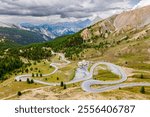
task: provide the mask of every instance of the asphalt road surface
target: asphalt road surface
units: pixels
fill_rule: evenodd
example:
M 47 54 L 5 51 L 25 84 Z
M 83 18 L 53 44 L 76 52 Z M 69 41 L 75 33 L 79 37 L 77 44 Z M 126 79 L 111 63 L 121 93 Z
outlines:
M 105 62 L 97 62 L 91 66 L 90 71 L 87 70 L 87 68 L 77 68 L 74 79 L 70 81 L 65 83 L 66 84 L 70 84 L 80 82 L 84 82 L 81 85 L 81 87 L 84 91 L 92 93 L 98 93 L 103 92 L 120 88 L 128 87 L 143 86 L 150 86 L 150 83 L 141 83 L 143 82 L 137 83 L 127 83 L 129 84 L 122 83 L 127 80 L 127 76 L 125 72 L 123 71 L 121 67 L 111 63 Z M 93 75 L 94 71 L 97 66 L 101 65 L 102 64 L 107 66 L 109 70 L 115 74 L 120 76 L 120 80 L 112 81 L 107 81 L 93 80 Z M 27 74 L 25 75 L 16 76 L 15 78 L 17 81 L 21 81 L 19 80 L 26 82 L 28 77 L 30 80 L 32 76 L 31 74 Z M 44 74 L 43 76 L 49 76 L 57 72 L 58 70 L 58 65 L 62 65 L 59 63 L 52 63 L 49 65 L 55 68 L 54 71 L 48 74 Z M 61 84 L 59 83 L 52 83 L 46 82 L 39 80 L 34 80 L 35 83 L 38 83 L 51 86 L 57 86 Z M 60 53 L 56 53 L 52 51 L 52 54 L 55 54 L 61 57 L 61 60 L 65 62 L 66 64 L 67 65 L 71 63 L 70 61 L 65 58 L 64 54 Z M 93 85 L 108 85 L 101 88 L 92 88 Z M 107 86 L 110 85 L 112 86 Z

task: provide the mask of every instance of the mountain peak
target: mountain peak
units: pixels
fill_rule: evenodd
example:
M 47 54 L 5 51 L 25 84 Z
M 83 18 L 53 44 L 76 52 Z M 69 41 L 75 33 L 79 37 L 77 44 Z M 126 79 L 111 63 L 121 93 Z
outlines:
M 91 21 L 88 19 L 84 20 L 81 20 L 73 22 L 61 22 L 53 24 L 42 24 L 36 25 L 28 23 L 25 23 L 19 24 L 23 27 L 21 28 L 26 28 L 24 29 L 28 30 L 32 31 L 37 32 L 44 35 L 45 36 L 47 36 L 51 38 L 55 38 L 61 36 L 72 34 L 73 34 L 90 25 Z
M 102 18 L 98 16 L 96 16 L 91 23 L 91 25 L 92 25 L 102 20 Z

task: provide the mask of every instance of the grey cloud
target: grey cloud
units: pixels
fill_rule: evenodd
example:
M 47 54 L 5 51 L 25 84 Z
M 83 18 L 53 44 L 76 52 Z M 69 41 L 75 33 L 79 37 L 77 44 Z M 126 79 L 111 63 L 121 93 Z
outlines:
M 82 12 L 68 12 L 64 13 L 61 13 L 60 17 L 61 15 L 61 18 L 71 17 L 80 18 L 90 17 L 92 14 L 93 13 Z
M 112 10 L 122 9 L 123 6 L 114 6 L 116 5 L 111 6 L 111 3 L 118 3 L 124 5 L 124 0 L 81 0 L 41 0 L 4 0 L 0 0 L 0 15 L 10 15 L 29 16 L 36 16 L 34 17 L 44 16 L 59 15 L 63 18 L 69 17 L 80 18 L 92 16 L 92 14 L 96 12 L 100 12 Z M 126 1 L 130 1 L 132 0 L 128 0 Z M 128 5 L 127 3 L 126 5 Z

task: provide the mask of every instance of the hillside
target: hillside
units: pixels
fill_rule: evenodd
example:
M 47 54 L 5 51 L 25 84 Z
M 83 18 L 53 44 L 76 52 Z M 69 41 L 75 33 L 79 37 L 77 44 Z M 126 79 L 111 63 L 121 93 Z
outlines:
M 5 36 L 4 38 L 0 37 L 0 49 L 4 49 L 3 50 L 5 49 L 12 48 L 20 46 L 20 45 L 14 42 L 13 42 L 7 38 Z
M 92 39 L 98 38 L 102 38 L 107 39 L 112 38 L 119 35 L 124 35 L 126 32 L 126 34 L 131 33 L 129 34 L 136 33 L 136 31 L 141 29 L 145 27 L 145 26 L 150 24 L 150 6 L 146 6 L 144 7 L 130 11 L 127 11 L 122 13 L 118 15 L 115 15 L 99 22 L 95 24 L 90 27 L 89 27 L 82 31 L 81 36 L 82 36 L 84 40 L 88 40 L 94 38 Z M 147 30 L 149 30 L 149 26 L 147 26 Z M 135 38 L 137 38 L 142 35 L 139 35 L 139 36 Z
M 40 34 L 33 32 L 25 30 L 23 30 L 16 28 L 0 27 L 0 37 L 2 38 L 6 38 L 13 42 L 23 45 L 25 45 L 33 43 L 44 42 L 46 41 L 41 34 Z
M 122 14 L 115 15 L 99 22 L 91 26 L 86 28 L 75 34 L 68 36 L 58 38 L 55 40 L 42 44 L 42 46 L 47 47 L 51 47 L 54 51 L 61 52 L 65 53 L 65 56 L 73 60 L 92 59 L 96 59 L 98 58 L 104 60 L 113 62 L 117 62 L 117 64 L 124 65 L 133 68 L 142 69 L 146 69 L 146 70 L 150 69 L 149 61 L 150 61 L 149 51 L 150 47 L 149 43 L 150 39 L 150 23 L 149 21 L 150 17 L 149 12 L 142 13 L 142 12 L 150 10 L 150 6 L 147 6 L 142 8 L 131 11 L 120 13 Z M 139 21 L 143 23 L 135 22 L 133 23 L 135 24 L 130 24 L 132 21 L 125 17 L 130 17 L 130 19 L 134 19 L 136 15 L 130 15 L 132 14 L 137 14 L 136 19 L 141 19 L 138 17 L 142 17 L 138 14 L 142 14 L 143 20 Z M 122 22 L 117 21 L 119 16 L 123 18 Z M 117 27 L 114 25 L 116 21 L 118 22 Z M 124 63 L 129 63 L 127 62 L 131 62 L 131 64 L 126 64 Z
M 117 31 L 118 30 L 124 28 L 128 27 L 127 26 L 131 28 L 139 28 L 144 26 L 150 23 L 150 6 L 145 6 L 145 7 L 137 9 L 131 11 L 125 12 L 117 16 L 114 20 L 114 25 Z
M 148 22 L 149 18 L 150 17 L 149 12 L 144 12 L 146 13 L 142 14 L 143 19 L 141 20 L 142 24 L 138 22 L 133 22 L 136 24 L 131 24 L 129 27 L 129 25 L 131 21 L 127 18 L 125 18 L 130 16 L 130 19 L 134 19 L 135 17 L 135 15 L 131 15 L 133 14 L 140 14 L 146 10 L 149 11 L 150 7 L 150 6 L 147 6 L 142 8 L 131 11 L 120 13 L 122 14 L 115 15 L 106 19 L 103 20 L 91 26 L 86 28 L 75 34 L 67 36 L 60 37 L 50 42 L 45 42 L 47 43 L 42 44 L 42 46 L 52 47 L 53 50 L 61 52 L 64 52 L 68 58 L 72 59 L 76 59 L 76 58 L 80 59 L 83 58 L 82 52 L 86 49 L 93 49 L 91 48 L 99 49 L 99 53 L 103 54 L 104 51 L 112 47 L 116 47 L 122 44 L 126 43 L 130 43 L 146 39 L 147 38 L 150 36 L 150 22 Z M 120 23 L 116 20 L 119 20 L 119 16 L 123 18 Z M 142 17 L 140 15 L 136 15 L 136 20 L 137 19 L 141 19 L 138 17 Z M 117 26 L 116 24 L 115 26 L 115 22 L 118 22 Z M 129 16 L 126 14 L 130 14 Z
M 150 99 L 150 89 L 149 85 L 145 87 L 145 92 L 144 94 L 140 92 L 141 86 L 131 87 L 124 88 L 124 87 L 109 91 L 101 93 L 91 93 L 83 91 L 81 87 L 82 82 L 76 82 L 72 84 L 68 84 L 63 87 L 52 85 L 44 87 L 46 83 L 58 83 L 58 85 L 63 82 L 68 82 L 74 79 L 76 75 L 87 74 L 84 70 L 88 70 L 94 67 L 90 67 L 99 62 L 105 62 L 111 63 L 118 66 L 127 75 L 127 79 L 119 84 L 140 83 L 150 83 L 150 24 L 149 20 L 150 18 L 149 12 L 150 6 L 145 7 L 121 13 L 100 21 L 95 24 L 84 29 L 75 34 L 59 37 L 49 42 L 42 43 L 16 47 L 14 46 L 7 50 L 7 47 L 0 57 L 1 61 L 0 64 L 3 68 L 1 66 L 0 71 L 2 84 L 0 87 L 0 91 L 5 95 L 0 95 L 0 98 L 10 97 L 6 99 L 72 99 L 113 99 L 117 100 L 124 99 Z M 93 74 L 93 78 L 96 80 L 108 81 L 112 80 L 117 82 L 120 77 L 109 70 L 107 66 L 102 64 L 95 67 Z M 38 82 L 34 83 L 24 82 L 14 79 L 19 76 L 23 79 L 24 77 L 19 75 L 24 75 L 28 73 L 28 77 Z M 106 85 L 105 84 L 97 84 L 90 86 L 94 89 L 106 87 L 113 85 L 111 83 Z M 86 65 L 82 67 L 78 66 L 82 60 L 87 61 Z M 22 96 L 17 96 L 16 90 L 18 91 L 22 91 Z M 19 64 L 15 64 L 16 61 Z M 43 75 L 51 73 L 48 75 Z M 42 85 L 37 84 L 41 83 Z M 0 41 L 3 42 L 4 40 Z M 38 89 L 31 89 L 36 88 Z
M 131 52 L 135 49 L 133 45 L 132 51 L 128 46 L 131 45 L 138 44 L 139 42 L 144 45 L 145 41 L 149 41 L 150 31 L 150 27 L 149 16 L 150 18 L 149 12 L 142 13 L 142 12 L 150 10 L 150 6 L 146 6 L 146 7 L 141 8 L 130 11 L 124 12 L 120 14 L 116 15 L 113 16 L 103 20 L 91 26 L 86 28 L 75 34 L 59 37 L 49 42 L 34 45 L 26 46 L 19 49 L 24 50 L 30 50 L 34 51 L 33 49 L 37 47 L 40 48 L 52 48 L 54 51 L 59 52 L 65 53 L 65 56 L 69 58 L 69 59 L 76 60 L 84 59 L 87 57 L 103 57 L 103 55 L 107 54 L 106 51 L 115 48 L 119 48 L 119 50 L 123 50 L 123 51 L 117 52 L 115 56 L 116 56 L 120 53 L 121 54 L 125 53 L 124 51 L 127 51 L 126 54 L 128 53 L 130 56 L 130 52 Z M 26 56 L 28 54 L 22 54 L 25 52 L 20 52 L 20 50 L 15 49 L 14 51 L 13 49 L 7 52 L 10 54 L 15 54 L 22 55 Z M 134 21 L 128 20 L 129 18 L 134 20 L 136 17 L 136 19 L 140 19 L 141 15 L 139 14 L 142 14 L 143 19 L 141 19 L 140 23 L 135 21 L 134 24 L 130 23 Z M 29 36 L 26 32 L 20 31 L 22 32 L 18 32 L 28 37 Z M 91 52 L 87 52 L 88 48 Z M 121 20 L 119 20 L 119 17 L 122 17 Z M 150 49 L 148 48 L 144 47 L 147 49 Z M 38 58 L 42 58 L 44 57 L 40 57 Z M 32 56 L 31 59 L 33 59 Z M 13 33 L 15 32 L 10 32 Z M 134 53 L 137 51 L 133 52 Z M 32 55 L 35 56 L 37 55 Z

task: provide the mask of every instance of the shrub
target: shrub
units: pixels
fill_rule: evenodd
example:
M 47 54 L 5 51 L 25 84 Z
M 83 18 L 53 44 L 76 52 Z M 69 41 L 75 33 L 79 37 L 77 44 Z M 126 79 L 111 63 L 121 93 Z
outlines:
M 21 96 L 22 94 L 19 90 L 17 93 L 18 96 Z
M 144 77 L 144 75 L 142 73 L 140 77 L 142 80 Z

